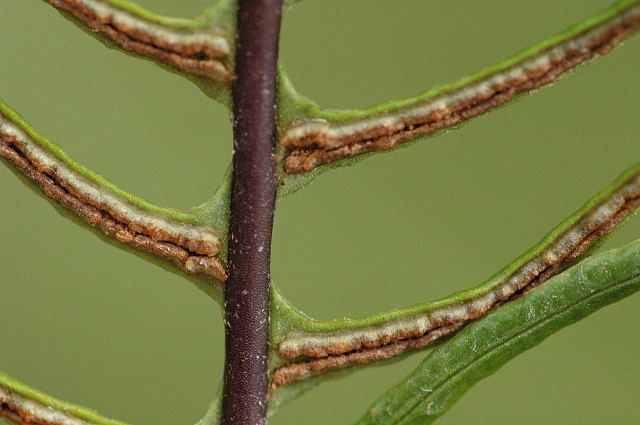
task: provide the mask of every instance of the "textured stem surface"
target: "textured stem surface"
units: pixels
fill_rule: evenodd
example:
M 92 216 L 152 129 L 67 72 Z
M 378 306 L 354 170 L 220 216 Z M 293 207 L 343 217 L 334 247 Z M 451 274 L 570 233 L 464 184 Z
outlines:
M 237 26 L 236 79 L 233 84 L 234 138 L 233 176 L 228 256 L 229 262 L 229 279 L 225 289 L 226 322 L 226 356 L 222 421 L 224 425 L 253 425 L 266 423 L 268 376 L 268 365 L 270 250 L 277 184 L 275 157 L 276 128 L 275 124 L 276 102 L 276 73 L 282 0 L 240 0 Z

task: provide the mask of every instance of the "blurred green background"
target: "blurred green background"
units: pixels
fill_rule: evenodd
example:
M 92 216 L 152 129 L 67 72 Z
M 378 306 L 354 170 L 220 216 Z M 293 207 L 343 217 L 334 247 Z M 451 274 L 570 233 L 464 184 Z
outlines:
M 321 176 L 307 189 L 279 202 L 274 237 L 273 277 L 287 297 L 309 314 L 321 319 L 360 316 L 437 298 L 474 285 L 508 263 L 640 157 L 638 146 L 640 98 L 640 38 L 533 96 L 478 119 L 457 130 L 394 153 L 381 155 Z M 0 167 L 0 369 L 51 394 L 94 408 L 107 415 L 138 424 L 193 424 L 203 413 L 221 377 L 223 358 L 222 323 L 218 307 L 186 280 L 105 243 L 91 233 L 61 217 L 52 206 L 24 186 L 4 164 Z M 189 82 L 146 62 L 103 47 L 41 1 L 0 0 L 0 97 L 75 158 L 127 190 L 160 205 L 188 210 L 211 195 L 231 158 L 231 130 L 227 114 Z M 281 56 L 298 90 L 328 107 L 362 107 L 393 98 L 402 98 L 490 65 L 606 7 L 611 0 L 535 1 L 305 0 L 284 15 Z M 640 334 L 637 325 L 640 299 L 637 295 L 604 310 L 548 339 L 473 388 L 438 424 L 639 424 Z M 424 351 L 388 366 L 367 368 L 319 387 L 280 409 L 272 424 L 348 424 L 361 415 L 372 400 L 418 365 Z M 211 4 L 213 0 L 138 0 L 141 5 L 163 14 L 190 17 Z M 634 218 L 603 246 L 616 247 L 640 237 L 640 218 Z

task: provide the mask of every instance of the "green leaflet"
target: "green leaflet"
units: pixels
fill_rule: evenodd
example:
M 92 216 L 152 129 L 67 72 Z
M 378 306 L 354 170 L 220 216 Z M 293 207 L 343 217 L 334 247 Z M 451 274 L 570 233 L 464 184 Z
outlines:
M 311 100 L 298 93 L 283 72 L 280 73 L 280 105 L 281 109 L 280 126 L 284 140 L 302 138 L 302 134 L 313 134 L 318 131 L 323 137 L 311 137 L 305 149 L 315 149 L 312 142 L 319 143 L 323 138 L 335 133 L 346 137 L 376 126 L 380 130 L 414 114 L 416 110 L 429 104 L 442 102 L 442 98 L 462 95 L 466 91 L 483 90 L 488 83 L 497 78 L 511 78 L 507 75 L 527 62 L 542 59 L 555 49 L 571 46 L 575 38 L 587 31 L 597 31 L 632 9 L 637 9 L 640 4 L 639 0 L 619 0 L 603 11 L 566 30 L 520 52 L 504 61 L 448 84 L 432 88 L 414 97 L 400 100 L 394 100 L 363 109 L 332 110 L 323 108 Z M 317 176 L 331 169 L 353 164 L 376 153 L 365 149 L 364 153 L 360 153 L 335 159 L 328 163 L 321 162 L 310 170 L 293 174 L 282 173 L 280 192 L 282 196 L 295 192 L 306 185 Z M 409 146 L 417 141 L 436 136 L 452 128 L 446 126 L 429 134 L 412 136 L 389 148 L 385 148 L 380 151 L 385 152 Z M 522 99 L 527 93 L 518 93 L 512 100 Z M 281 148 L 281 159 L 287 156 L 287 152 Z M 457 129 L 464 124 L 464 120 L 454 125 Z
M 128 0 L 104 0 L 107 4 L 127 12 L 132 15 L 153 23 L 177 29 L 190 29 L 202 27 L 207 24 L 207 11 L 198 16 L 192 19 L 188 19 L 164 16 L 156 14 L 135 3 Z
M 457 335 L 434 350 L 413 373 L 380 398 L 356 424 L 360 425 L 389 425 L 430 424 L 443 414 L 472 386 L 483 378 L 492 374 L 512 358 L 543 341 L 548 336 L 604 307 L 634 293 L 640 289 L 640 240 L 619 249 L 612 250 L 584 260 L 518 300 L 506 304 L 484 318 L 472 323 Z
M 325 109 L 315 103 L 311 100 L 298 94 L 292 95 L 293 87 L 289 84 L 282 89 L 289 96 L 295 96 L 299 111 L 305 118 L 322 118 L 333 122 L 337 122 L 368 118 L 374 115 L 409 106 L 435 97 L 444 93 L 454 91 L 473 83 L 487 78 L 494 74 L 507 69 L 524 60 L 533 57 L 562 43 L 591 28 L 596 27 L 629 8 L 640 3 L 640 0 L 617 0 L 612 5 L 579 23 L 571 26 L 565 30 L 519 52 L 502 62 L 478 71 L 448 84 L 433 87 L 414 97 L 400 100 L 393 100 L 375 105 L 365 109 L 347 109 L 341 110 Z
M 452 294 L 446 298 L 431 302 L 422 303 L 412 306 L 381 313 L 366 318 L 356 319 L 342 319 L 323 322 L 314 320 L 300 312 L 296 311 L 294 307 L 284 301 L 280 295 L 272 297 L 277 301 L 278 309 L 274 314 L 272 321 L 276 338 L 279 343 L 290 331 L 297 331 L 312 334 L 317 334 L 379 326 L 391 321 L 429 312 L 436 309 L 453 305 L 481 296 L 492 289 L 500 282 L 505 280 L 529 261 L 541 255 L 558 240 L 560 236 L 568 232 L 573 228 L 591 211 L 608 199 L 627 182 L 631 179 L 640 176 L 640 162 L 629 168 L 614 181 L 589 200 L 575 212 L 560 223 L 531 248 L 483 282 L 475 287 Z
M 488 347 L 486 354 L 479 358 L 466 359 L 471 363 L 456 374 L 451 374 L 442 377 L 442 384 L 432 393 L 426 394 L 428 399 L 420 399 L 415 393 L 410 400 L 404 398 L 410 391 L 405 392 L 401 398 L 382 401 L 385 409 L 392 409 L 396 406 L 399 412 L 407 401 L 413 402 L 410 408 L 398 422 L 390 416 L 388 420 L 396 422 L 380 422 L 376 421 L 371 423 L 415 423 L 424 419 L 422 414 L 416 412 L 423 408 L 432 416 L 443 413 L 467 389 L 476 381 L 494 371 L 511 357 L 540 341 L 544 337 L 563 326 L 577 320 L 603 305 L 612 302 L 634 290 L 637 283 L 634 279 L 632 283 L 619 284 L 587 294 L 584 300 L 578 301 L 571 307 L 570 311 L 578 311 L 571 314 L 566 310 L 558 312 L 551 318 L 541 316 L 540 321 L 535 323 L 533 328 L 524 330 L 507 341 L 504 346 Z M 564 33 L 526 51 L 503 63 L 447 86 L 431 90 L 418 97 L 398 102 L 391 102 L 361 111 L 325 111 L 301 96 L 297 95 L 282 72 L 281 77 L 280 124 L 283 129 L 297 118 L 320 117 L 330 120 L 341 121 L 351 119 L 366 118 L 390 109 L 403 107 L 435 96 L 443 92 L 457 89 L 468 83 L 484 78 L 509 66 L 516 61 L 549 47 L 588 26 L 593 25 L 621 8 L 638 2 L 626 0 L 619 2 L 609 10 L 571 29 Z M 220 232 L 226 232 L 228 206 L 228 193 L 230 173 L 226 175 L 223 185 L 214 198 L 192 213 L 184 213 L 166 210 L 154 210 L 154 207 L 111 186 L 96 175 L 74 163 L 78 172 L 113 191 L 127 198 L 128 201 L 141 207 L 171 216 L 175 219 L 187 222 L 206 223 L 213 226 Z M 235 0 L 221 0 L 205 14 L 193 20 L 187 20 L 159 17 L 125 0 L 105 0 L 105 2 L 151 22 L 179 29 L 186 29 L 206 26 L 219 29 L 228 37 L 233 36 L 233 13 L 235 6 Z M 432 364 L 430 372 L 437 371 L 443 360 L 451 361 L 451 347 L 458 347 L 457 353 L 466 347 L 453 343 L 479 327 L 485 330 L 480 333 L 488 344 L 490 340 L 487 336 L 492 329 L 497 336 L 510 330 L 519 316 L 517 311 L 507 314 L 502 311 L 515 308 L 510 304 L 503 307 L 495 314 L 468 327 L 460 336 L 453 339 L 426 360 L 425 365 Z M 372 323 L 381 323 L 392 318 L 387 315 L 381 315 L 361 321 L 335 322 L 320 324 L 301 316 L 274 288 L 273 297 L 274 310 L 281 313 L 273 313 L 284 329 L 297 328 L 325 331 L 351 327 L 357 327 Z M 288 194 L 302 187 L 315 176 L 331 168 L 356 162 L 369 154 L 356 158 L 348 159 L 319 168 L 303 176 L 284 176 L 280 195 Z M 187 76 L 198 85 L 211 97 L 230 107 L 229 90 L 227 86 L 210 82 L 197 77 Z M 535 294 L 544 290 L 553 283 L 566 279 L 562 275 L 513 305 L 529 300 L 539 299 L 541 310 L 546 311 L 544 307 L 550 301 L 541 297 L 531 298 Z M 77 409 L 82 414 L 82 409 L 59 402 L 32 390 L 35 398 L 55 407 L 65 409 Z M 211 410 L 204 422 L 208 423 L 215 422 L 217 402 L 213 402 Z M 62 159 L 72 163 L 60 149 L 56 147 L 50 150 Z M 494 317 L 503 317 L 509 324 L 499 328 Z M 50 143 L 37 135 L 34 139 L 46 146 Z M 0 387 L 10 380 L 0 373 Z M 488 321 L 493 324 L 492 328 L 480 324 Z M 26 124 L 18 117 L 17 122 L 27 129 Z M 472 293 L 471 291 L 455 295 L 463 297 Z M 450 352 L 449 357 L 441 358 L 443 352 Z M 461 355 L 458 360 L 461 364 L 466 360 Z M 433 376 L 420 374 L 430 380 Z M 533 303 L 535 308 L 535 302 L 527 301 L 528 306 Z M 422 311 L 424 305 L 415 307 Z M 395 400 L 399 405 L 389 405 Z M 103 43 L 104 39 L 94 33 Z M 623 270 L 615 270 L 616 273 L 621 274 Z M 475 375 L 467 370 L 476 370 Z M 593 277 L 588 273 L 587 281 Z M 100 423 L 119 423 L 117 422 L 95 422 Z M 290 5 L 297 0 L 289 0 Z M 590 266 L 595 276 L 594 266 Z M 598 256 L 598 262 L 604 256 Z M 429 361 L 433 357 L 440 359 Z M 392 410 L 383 410 L 390 414 Z M 221 235 L 226 240 L 226 233 Z M 586 302 L 587 306 L 579 307 Z M 363 424 L 370 419 L 365 418 Z M 159 64 L 168 69 L 165 65 Z
M 213 233 L 219 239 L 222 234 L 226 240 L 227 197 L 225 196 L 228 179 L 224 180 L 220 188 L 209 203 L 213 207 L 204 215 L 198 210 L 191 213 L 156 206 L 141 198 L 122 190 L 97 173 L 74 161 L 64 150 L 31 127 L 23 118 L 0 99 L 0 125 L 4 120 L 22 131 L 34 145 L 38 147 L 48 157 L 67 168 L 75 180 L 93 189 L 102 196 L 114 200 L 130 209 L 137 216 L 143 216 L 156 217 L 160 222 L 173 223 L 177 226 L 186 225 L 200 228 L 207 232 L 213 227 Z M 90 226 L 76 214 L 63 207 L 55 202 L 51 201 L 61 215 L 79 225 L 89 229 L 104 241 L 120 249 L 124 249 L 173 273 L 177 272 L 176 268 L 165 260 L 122 244 L 107 236 L 101 231 Z M 187 279 L 213 299 L 220 303 L 222 299 L 221 289 L 216 285 L 212 285 L 210 280 L 202 276 L 186 275 Z M 21 172 L 14 170 L 19 177 L 30 187 L 35 187 L 31 181 L 25 178 Z M 41 190 L 33 191 L 48 200 Z M 221 256 L 226 254 L 221 251 Z
M 616 197 L 615 193 L 623 188 L 632 179 L 636 182 L 640 172 L 640 164 L 636 164 L 624 173 L 610 185 L 587 202 L 575 213 L 561 223 L 532 248 L 477 287 L 453 294 L 443 299 L 410 307 L 355 320 L 346 319 L 323 322 L 315 321 L 297 310 L 281 295 L 275 286 L 272 289 L 272 333 L 271 340 L 278 345 L 274 346 L 271 358 L 271 368 L 276 369 L 287 366 L 287 361 L 280 356 L 292 350 L 303 356 L 307 354 L 304 350 L 304 346 L 312 347 L 316 350 L 330 347 L 334 342 L 338 346 L 349 346 L 348 350 L 355 350 L 356 346 L 349 345 L 354 341 L 366 340 L 373 344 L 378 337 L 383 338 L 395 334 L 396 329 L 406 330 L 420 322 L 420 316 L 427 317 L 437 311 L 445 312 L 448 308 L 455 312 L 464 303 L 473 304 L 491 291 L 502 292 L 497 289 L 501 282 L 507 282 L 520 271 L 528 269 L 532 261 L 543 257 L 555 246 L 562 245 L 563 235 L 572 234 L 584 224 L 584 218 L 603 205 Z M 333 370 L 328 369 L 289 385 L 278 387 L 271 401 L 272 413 L 281 404 L 295 397 L 322 382 L 326 378 L 336 377 L 340 367 Z M 345 374 L 355 369 L 352 365 L 338 373 Z M 304 363 L 304 357 L 299 362 Z
M 226 241 L 228 236 L 228 222 L 230 214 L 230 201 L 232 178 L 232 166 L 230 164 L 225 172 L 221 181 L 213 196 L 208 200 L 199 206 L 193 209 L 190 213 L 201 223 L 203 223 L 215 229 L 221 240 Z M 222 255 L 225 259 L 227 246 L 226 242 L 222 244 Z
M 29 125 L 22 116 L 15 111 L 8 105 L 0 99 L 0 114 L 19 127 L 36 143 L 43 149 L 62 162 L 79 175 L 88 180 L 101 189 L 109 192 L 129 203 L 145 211 L 172 219 L 181 222 L 193 224 L 200 224 L 198 220 L 190 214 L 169 208 L 164 208 L 158 207 L 141 198 L 131 194 L 119 188 L 97 173 L 75 161 L 59 146 L 52 142 Z
M 69 403 L 55 398 L 41 392 L 19 381 L 0 371 L 0 390 L 6 389 L 16 394 L 45 406 L 65 413 L 72 416 L 86 421 L 90 423 L 102 425 L 126 425 L 126 423 L 116 420 L 107 418 L 92 410 L 87 408 Z
M 164 28 L 168 31 L 176 30 L 180 33 L 200 32 L 205 33 L 209 32 L 217 34 L 219 39 L 223 39 L 230 45 L 230 49 L 234 50 L 231 41 L 235 36 L 235 16 L 236 0 L 219 0 L 211 7 L 207 9 L 193 19 L 189 19 L 161 16 L 150 11 L 129 0 L 89 0 L 94 4 L 107 6 L 135 19 Z M 172 65 L 153 58 L 145 57 L 168 71 L 182 76 L 190 80 L 195 84 L 209 97 L 217 101 L 227 108 L 231 110 L 231 97 L 229 83 L 210 80 L 211 79 L 181 71 Z M 61 11 L 63 15 L 82 30 L 102 43 L 109 48 L 116 49 L 135 57 L 141 56 L 123 49 L 107 36 L 101 33 L 92 30 L 65 11 Z M 233 69 L 233 55 L 223 59 L 229 63 L 229 68 Z

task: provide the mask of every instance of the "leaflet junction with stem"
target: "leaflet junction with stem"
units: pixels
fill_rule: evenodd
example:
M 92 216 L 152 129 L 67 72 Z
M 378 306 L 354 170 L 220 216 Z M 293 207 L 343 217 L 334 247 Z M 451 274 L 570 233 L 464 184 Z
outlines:
M 275 387 L 303 380 L 329 371 L 390 359 L 407 351 L 426 347 L 460 330 L 467 324 L 483 316 L 504 304 L 519 298 L 580 259 L 595 245 L 614 230 L 624 219 L 636 211 L 640 203 L 640 163 L 619 177 L 614 183 L 590 200 L 578 211 L 550 232 L 546 237 L 515 261 L 487 281 L 475 288 L 452 296 L 443 300 L 360 320 L 322 323 L 310 321 L 303 323 L 308 332 L 293 331 L 283 336 L 278 348 L 279 357 L 292 363 L 277 368 L 272 383 Z
M 453 83 L 409 99 L 390 102 L 362 110 L 336 111 L 323 109 L 295 91 L 283 68 L 277 71 L 280 17 L 283 5 L 279 1 L 220 0 L 194 20 L 158 16 L 127 0 L 46 0 L 41 7 L 49 6 L 108 46 L 155 63 L 174 74 L 189 79 L 230 112 L 234 127 L 234 162 L 213 197 L 189 212 L 158 207 L 113 185 L 97 173 L 77 163 L 6 104 L 0 102 L 0 155 L 6 164 L 50 202 L 68 211 L 67 217 L 93 230 L 100 238 L 185 277 L 220 304 L 226 316 L 226 376 L 201 425 L 265 423 L 280 404 L 341 371 L 400 358 L 407 352 L 434 347 L 417 371 L 377 401 L 358 423 L 428 423 L 444 413 L 466 389 L 551 333 L 637 290 L 637 244 L 586 259 L 597 245 L 638 209 L 640 202 L 640 166 L 634 166 L 544 237 L 539 243 L 479 286 L 439 300 L 362 319 L 322 322 L 311 319 L 293 307 L 275 287 L 269 288 L 271 229 L 276 199 L 302 188 L 316 176 L 338 166 L 355 164 L 359 159 L 434 136 L 546 86 L 588 61 L 611 51 L 640 28 L 640 1 L 623 1 L 501 63 Z M 40 424 L 119 423 L 84 408 L 65 403 L 0 373 L 0 414 L 18 423 Z M 415 381 L 430 388 L 432 392 L 415 395 Z M 451 362 L 452 373 L 442 374 L 442 362 Z M 469 343 L 484 350 L 464 354 Z M 549 310 L 549 297 L 562 299 Z M 514 325 L 525 313 L 528 319 Z

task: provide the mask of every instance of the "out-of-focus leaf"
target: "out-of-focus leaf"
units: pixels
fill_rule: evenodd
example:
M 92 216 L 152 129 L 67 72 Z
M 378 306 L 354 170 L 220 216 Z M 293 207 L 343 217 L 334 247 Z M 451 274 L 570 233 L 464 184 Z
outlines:
M 360 425 L 388 425 L 429 424 L 448 411 L 457 400 L 478 381 L 492 374 L 514 357 L 543 341 L 546 337 L 612 303 L 632 294 L 640 289 L 640 240 L 625 247 L 600 254 L 584 260 L 518 300 L 505 304 L 493 313 L 471 324 L 457 335 L 433 351 L 414 372 L 380 398 L 356 424 Z

